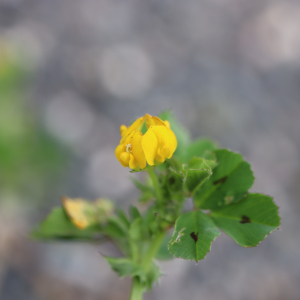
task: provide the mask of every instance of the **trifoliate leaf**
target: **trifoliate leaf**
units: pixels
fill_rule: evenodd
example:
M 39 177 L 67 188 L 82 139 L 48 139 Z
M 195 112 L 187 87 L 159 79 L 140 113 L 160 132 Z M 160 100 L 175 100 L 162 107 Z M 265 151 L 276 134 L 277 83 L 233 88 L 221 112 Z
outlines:
M 203 158 L 194 157 L 189 161 L 188 165 L 184 166 L 184 168 L 186 171 L 186 176 L 185 185 L 187 189 L 190 193 L 192 195 L 202 186 L 212 174 L 212 168 L 216 165 L 216 161 L 212 160 L 207 160 Z
M 280 225 L 280 218 L 278 215 L 278 209 L 271 197 L 261 194 L 248 194 L 246 197 L 237 203 L 231 204 L 219 209 L 213 210 L 211 213 L 211 217 L 217 226 L 228 235 L 235 240 L 236 243 L 243 247 L 253 247 L 258 245 L 263 239 Z
M 243 198 L 248 190 L 252 185 L 254 181 L 253 173 L 250 167 L 249 163 L 245 162 L 240 154 L 232 152 L 226 149 L 220 149 L 213 152 L 216 157 L 218 165 L 213 169 L 213 173 L 209 180 L 202 185 L 200 189 L 198 189 L 194 195 L 194 203 L 198 208 L 207 209 L 213 209 L 232 203 L 236 202 Z
M 171 240 L 169 243 L 169 251 L 174 257 L 181 258 L 188 260 L 193 260 L 197 261 L 203 259 L 210 250 L 211 244 L 214 239 L 220 235 L 220 233 L 218 229 L 214 223 L 207 215 L 200 211 L 194 211 L 183 214 L 176 220 L 174 232 Z

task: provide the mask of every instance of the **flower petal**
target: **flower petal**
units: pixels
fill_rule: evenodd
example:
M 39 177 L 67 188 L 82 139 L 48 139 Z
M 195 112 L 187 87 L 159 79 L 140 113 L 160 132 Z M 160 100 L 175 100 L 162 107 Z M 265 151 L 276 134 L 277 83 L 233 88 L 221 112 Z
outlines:
M 144 116 L 146 120 L 146 128 L 148 129 L 152 126 L 166 126 L 165 122 L 163 121 L 159 118 L 155 116 L 151 116 L 147 114 Z
M 170 158 L 173 154 L 177 147 L 177 140 L 175 135 L 172 130 L 165 126 L 154 126 L 149 130 L 152 130 L 157 138 L 158 142 L 158 147 L 163 149 L 163 153 L 161 154 L 167 154 L 168 151 L 165 149 L 168 148 L 170 152 L 168 154 L 167 158 Z
M 115 150 L 115 155 L 116 157 L 122 165 L 123 167 L 127 167 L 129 165 L 125 165 L 120 158 L 121 153 L 125 152 L 126 150 L 125 144 L 121 144 L 117 146 Z
M 146 160 L 144 152 L 142 146 L 141 141 L 142 137 L 142 133 L 140 131 L 136 131 L 133 136 L 131 141 L 131 145 L 132 153 L 135 158 L 138 162 L 142 170 L 143 169 L 146 167 Z
M 120 161 L 122 161 L 124 165 L 128 166 L 129 164 L 130 157 L 130 153 L 124 152 L 122 153 L 121 153 L 120 157 Z
M 155 157 L 155 161 L 159 162 L 160 163 L 164 162 L 165 160 L 165 158 L 162 154 L 160 149 L 158 149 L 158 150 Z
M 137 119 L 132 125 L 122 132 L 122 138 L 120 143 L 123 143 L 126 139 L 127 136 L 135 130 L 138 131 L 141 129 L 144 121 L 144 117 L 141 117 Z
M 138 162 L 132 154 L 130 154 L 129 166 L 131 169 L 135 169 L 139 167 L 139 163 Z
M 141 143 L 145 156 L 146 160 L 150 166 L 154 165 L 154 161 L 158 148 L 158 140 L 155 134 L 152 129 L 154 127 L 151 127 L 144 135 L 141 139 Z
M 120 128 L 120 133 L 122 137 L 123 137 L 127 129 L 128 128 L 124 125 L 121 125 Z

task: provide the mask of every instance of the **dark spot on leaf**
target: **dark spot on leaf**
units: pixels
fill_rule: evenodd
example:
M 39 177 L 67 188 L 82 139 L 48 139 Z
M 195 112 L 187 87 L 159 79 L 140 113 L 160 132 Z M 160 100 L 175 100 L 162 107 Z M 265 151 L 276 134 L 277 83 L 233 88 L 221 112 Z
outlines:
M 169 182 L 172 186 L 175 182 L 175 180 L 174 176 L 172 176 L 169 178 Z
M 240 222 L 241 224 L 250 223 L 251 223 L 251 222 L 250 218 L 244 215 L 243 215 Z
M 192 232 L 190 235 L 192 239 L 193 239 L 195 243 L 198 241 L 198 233 Z
M 154 212 L 155 217 L 157 217 L 158 213 L 156 212 Z
M 224 183 L 227 179 L 228 178 L 226 175 L 225 177 L 221 177 L 223 178 L 217 180 L 213 182 L 213 185 L 216 185 L 220 183 Z

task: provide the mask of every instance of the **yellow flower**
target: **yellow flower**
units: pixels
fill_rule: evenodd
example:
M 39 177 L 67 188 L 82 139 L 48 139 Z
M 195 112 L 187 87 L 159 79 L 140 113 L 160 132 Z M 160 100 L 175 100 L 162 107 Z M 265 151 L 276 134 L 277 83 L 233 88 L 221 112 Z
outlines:
M 62 197 L 62 203 L 65 211 L 72 222 L 76 227 L 82 230 L 92 225 L 105 223 L 109 217 L 113 212 L 114 207 L 111 201 L 104 199 L 99 198 L 94 202 L 90 202 L 84 199 L 79 198 L 73 199 L 66 197 Z
M 121 138 L 120 142 L 115 151 L 115 155 L 124 168 L 129 166 L 132 170 L 138 168 L 144 169 L 147 162 L 150 166 L 162 164 L 167 158 L 171 158 L 177 146 L 176 136 L 170 128 L 170 125 L 168 121 L 162 121 L 160 118 L 146 114 L 144 117 L 139 118 L 130 126 L 127 128 L 124 124 L 120 128 Z M 146 121 L 147 132 L 143 135 L 140 130 Z

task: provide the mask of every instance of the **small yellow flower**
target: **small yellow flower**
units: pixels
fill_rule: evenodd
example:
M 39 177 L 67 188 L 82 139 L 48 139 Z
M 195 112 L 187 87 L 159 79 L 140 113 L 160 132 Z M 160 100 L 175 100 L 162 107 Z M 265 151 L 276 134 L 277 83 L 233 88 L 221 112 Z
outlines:
M 98 223 L 99 224 L 105 223 L 109 217 L 113 212 L 114 207 L 111 201 L 104 199 L 99 198 L 94 202 L 90 202 L 84 199 L 79 198 L 73 199 L 66 197 L 62 197 L 62 203 L 65 211 L 72 222 L 77 228 L 83 230 L 90 226 Z
M 171 158 L 177 146 L 176 136 L 170 128 L 170 125 L 168 121 L 162 121 L 160 118 L 146 114 L 145 116 L 137 119 L 132 125 L 127 128 L 125 125 L 121 125 L 120 130 L 121 138 L 120 143 L 115 150 L 115 154 L 120 163 L 125 167 L 129 167 L 132 169 L 136 169 L 138 168 L 145 169 L 147 162 L 150 166 L 162 164 L 167 158 Z M 145 121 L 146 123 L 147 132 L 143 135 L 141 131 L 140 131 Z

